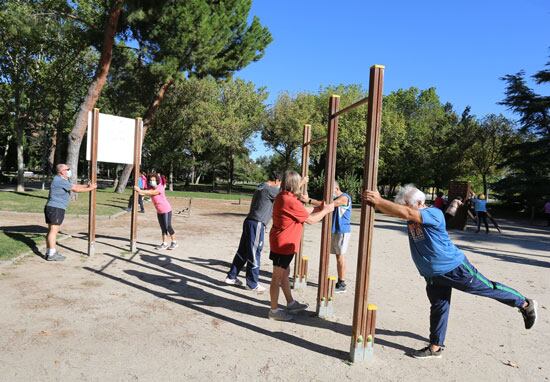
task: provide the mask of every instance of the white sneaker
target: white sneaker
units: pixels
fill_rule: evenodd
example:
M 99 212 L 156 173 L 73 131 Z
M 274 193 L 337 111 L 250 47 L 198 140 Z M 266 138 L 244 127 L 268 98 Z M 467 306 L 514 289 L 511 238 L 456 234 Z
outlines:
M 167 249 L 169 250 L 173 250 L 177 248 L 178 247 L 178 243 L 174 241 L 173 241 Z
M 278 308 L 274 311 L 271 309 L 269 309 L 268 318 L 272 320 L 281 321 L 289 321 L 293 320 L 293 316 L 289 314 L 286 310 Z
M 299 303 L 298 301 L 294 300 L 292 303 L 288 304 L 286 310 L 290 313 L 297 313 L 305 310 L 310 306 L 306 303 Z
M 228 277 L 226 277 L 225 282 L 225 284 L 229 285 L 240 286 L 242 285 L 242 283 L 238 278 L 234 279 L 232 279 Z
M 162 244 L 154 248 L 157 250 L 165 250 L 169 248 L 168 244 L 163 242 Z
M 255 288 L 251 288 L 247 285 L 245 285 L 245 289 L 248 290 L 252 291 L 258 294 L 263 294 L 266 290 L 266 288 L 260 284 L 258 283 L 256 287 Z

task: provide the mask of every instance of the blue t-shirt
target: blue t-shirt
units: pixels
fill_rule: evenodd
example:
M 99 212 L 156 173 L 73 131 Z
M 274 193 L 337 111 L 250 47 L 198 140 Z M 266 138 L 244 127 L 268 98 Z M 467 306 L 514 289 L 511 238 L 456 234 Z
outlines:
M 446 230 L 443 212 L 439 209 L 434 207 L 419 209 L 422 219 L 422 223 L 408 222 L 408 231 L 411 254 L 414 262 L 421 275 L 425 277 L 431 277 L 444 274 L 454 269 L 462 263 L 465 257 L 464 255 L 451 241 Z
M 65 210 L 67 207 L 69 202 L 72 185 L 70 181 L 58 175 L 53 178 L 50 188 L 49 192 L 48 201 L 46 205 L 52 207 L 60 208 Z
M 348 203 L 345 205 L 336 207 L 333 212 L 332 227 L 332 233 L 351 233 L 351 217 L 352 201 L 351 196 L 343 192 L 339 197 L 335 198 L 336 199 L 342 196 L 346 196 L 348 199 Z
M 474 200 L 473 198 L 474 203 L 474 207 L 476 212 L 486 212 L 487 210 L 486 206 L 487 202 L 486 200 L 479 199 L 475 198 Z

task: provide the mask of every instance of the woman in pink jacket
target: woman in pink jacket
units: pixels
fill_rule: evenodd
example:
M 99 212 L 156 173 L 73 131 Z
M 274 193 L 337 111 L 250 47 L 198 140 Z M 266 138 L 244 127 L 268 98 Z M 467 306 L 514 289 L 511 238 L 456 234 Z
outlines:
M 165 193 L 165 187 L 161 182 L 161 178 L 160 174 L 152 174 L 148 176 L 148 186 L 146 190 L 142 190 L 138 187 L 134 187 L 135 191 L 142 195 L 150 196 L 157 212 L 157 216 L 162 233 L 162 241 L 161 245 L 157 246 L 156 249 L 161 250 L 166 250 L 164 249 L 172 250 L 178 247 L 178 246 L 175 236 L 175 232 L 171 225 L 172 213 L 172 208 L 167 199 Z M 170 235 L 171 243 L 169 246 L 166 239 Z

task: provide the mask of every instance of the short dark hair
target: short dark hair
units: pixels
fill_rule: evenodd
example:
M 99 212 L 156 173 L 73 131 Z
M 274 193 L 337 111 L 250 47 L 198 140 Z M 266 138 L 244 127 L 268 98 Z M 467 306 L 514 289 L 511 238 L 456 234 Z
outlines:
M 272 181 L 276 181 L 278 180 L 280 181 L 282 177 L 281 176 L 280 172 L 276 171 L 271 171 L 268 175 L 268 180 Z

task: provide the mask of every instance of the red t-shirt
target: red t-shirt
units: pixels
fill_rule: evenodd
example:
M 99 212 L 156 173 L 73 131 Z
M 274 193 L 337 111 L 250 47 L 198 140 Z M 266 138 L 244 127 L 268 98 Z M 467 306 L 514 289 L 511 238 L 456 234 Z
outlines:
M 270 250 L 276 254 L 285 255 L 291 255 L 297 253 L 299 249 L 303 228 L 303 223 L 308 219 L 309 214 L 303 204 L 299 201 L 295 195 L 288 191 L 282 191 L 276 196 L 273 207 L 273 222 L 270 234 Z

